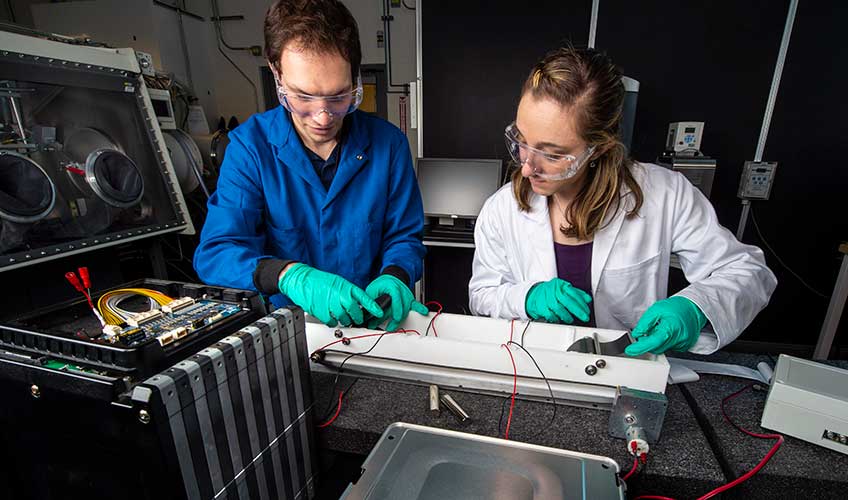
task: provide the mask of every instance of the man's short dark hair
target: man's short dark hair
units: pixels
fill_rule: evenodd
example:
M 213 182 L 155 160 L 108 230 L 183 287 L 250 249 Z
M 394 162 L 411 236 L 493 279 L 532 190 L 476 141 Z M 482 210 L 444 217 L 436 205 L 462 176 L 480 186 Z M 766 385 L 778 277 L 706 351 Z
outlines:
M 278 0 L 268 9 L 264 23 L 265 55 L 271 65 L 279 70 L 278 66 L 283 49 L 293 42 L 299 49 L 320 53 L 337 53 L 350 63 L 353 81 L 358 74 L 361 62 L 361 49 L 357 24 L 351 12 L 339 0 Z

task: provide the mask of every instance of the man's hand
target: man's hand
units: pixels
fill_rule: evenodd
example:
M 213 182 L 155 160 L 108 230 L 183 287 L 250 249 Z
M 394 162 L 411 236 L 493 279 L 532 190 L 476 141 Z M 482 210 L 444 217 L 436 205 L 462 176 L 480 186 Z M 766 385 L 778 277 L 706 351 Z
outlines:
M 368 323 L 368 328 L 375 328 L 390 318 L 392 319 L 387 326 L 385 331 L 394 331 L 412 310 L 422 315 L 427 315 L 429 312 L 428 308 L 416 300 L 408 286 L 396 277 L 385 274 L 378 277 L 367 286 L 366 293 L 375 300 L 383 294 L 388 294 L 391 298 L 390 309 L 375 317 Z
M 296 263 L 286 267 L 278 284 L 280 291 L 309 314 L 317 318 L 329 327 L 338 325 L 347 326 L 363 323 L 363 308 L 375 316 L 381 316 L 384 312 L 366 292 L 339 276 L 318 270 L 302 263 Z

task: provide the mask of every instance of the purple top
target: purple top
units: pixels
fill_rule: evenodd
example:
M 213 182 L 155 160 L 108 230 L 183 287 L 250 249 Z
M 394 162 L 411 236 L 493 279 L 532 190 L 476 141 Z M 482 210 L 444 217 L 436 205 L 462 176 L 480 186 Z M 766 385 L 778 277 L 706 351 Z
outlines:
M 554 242 L 554 246 L 558 277 L 570 283 L 575 287 L 580 289 L 591 295 L 591 270 L 593 242 L 577 245 L 567 245 Z M 590 316 L 588 323 L 575 318 L 575 326 L 595 327 L 594 302 L 589 304 Z

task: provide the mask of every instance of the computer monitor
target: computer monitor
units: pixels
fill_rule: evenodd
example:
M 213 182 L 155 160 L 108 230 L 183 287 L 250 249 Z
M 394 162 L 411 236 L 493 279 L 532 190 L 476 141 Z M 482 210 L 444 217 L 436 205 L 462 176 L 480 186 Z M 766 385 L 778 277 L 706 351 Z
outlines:
M 477 217 L 485 201 L 500 187 L 502 161 L 495 159 L 462 159 L 418 158 L 418 181 L 422 196 L 424 212 L 427 217 L 435 217 L 473 219 Z

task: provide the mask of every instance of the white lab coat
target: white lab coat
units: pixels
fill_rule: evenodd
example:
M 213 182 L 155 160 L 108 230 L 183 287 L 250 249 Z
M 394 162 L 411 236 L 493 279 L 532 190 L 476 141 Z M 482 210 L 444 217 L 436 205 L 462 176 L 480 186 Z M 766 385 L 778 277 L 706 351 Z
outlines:
M 677 294 L 693 301 L 703 311 L 714 331 L 703 331 L 691 352 L 705 354 L 713 352 L 733 341 L 767 304 L 777 282 L 773 273 L 766 267 L 763 253 L 759 248 L 740 243 L 730 231 L 720 225 L 709 201 L 682 175 L 655 165 L 636 163 L 632 171 L 644 194 L 644 201 L 637 217 L 625 219 L 625 210 L 620 210 L 594 236 L 591 277 L 596 324 L 598 328 L 631 330 L 648 307 L 667 296 L 670 254 L 675 254 L 690 285 Z M 509 183 L 489 198 L 480 212 L 475 231 L 476 249 L 473 262 L 473 275 L 469 283 L 470 308 L 474 314 L 494 317 L 527 319 L 524 300 L 533 284 L 557 277 L 553 238 L 546 198 L 532 193 L 530 213 L 520 211 Z M 625 187 L 622 191 L 622 209 L 633 207 L 633 197 Z

